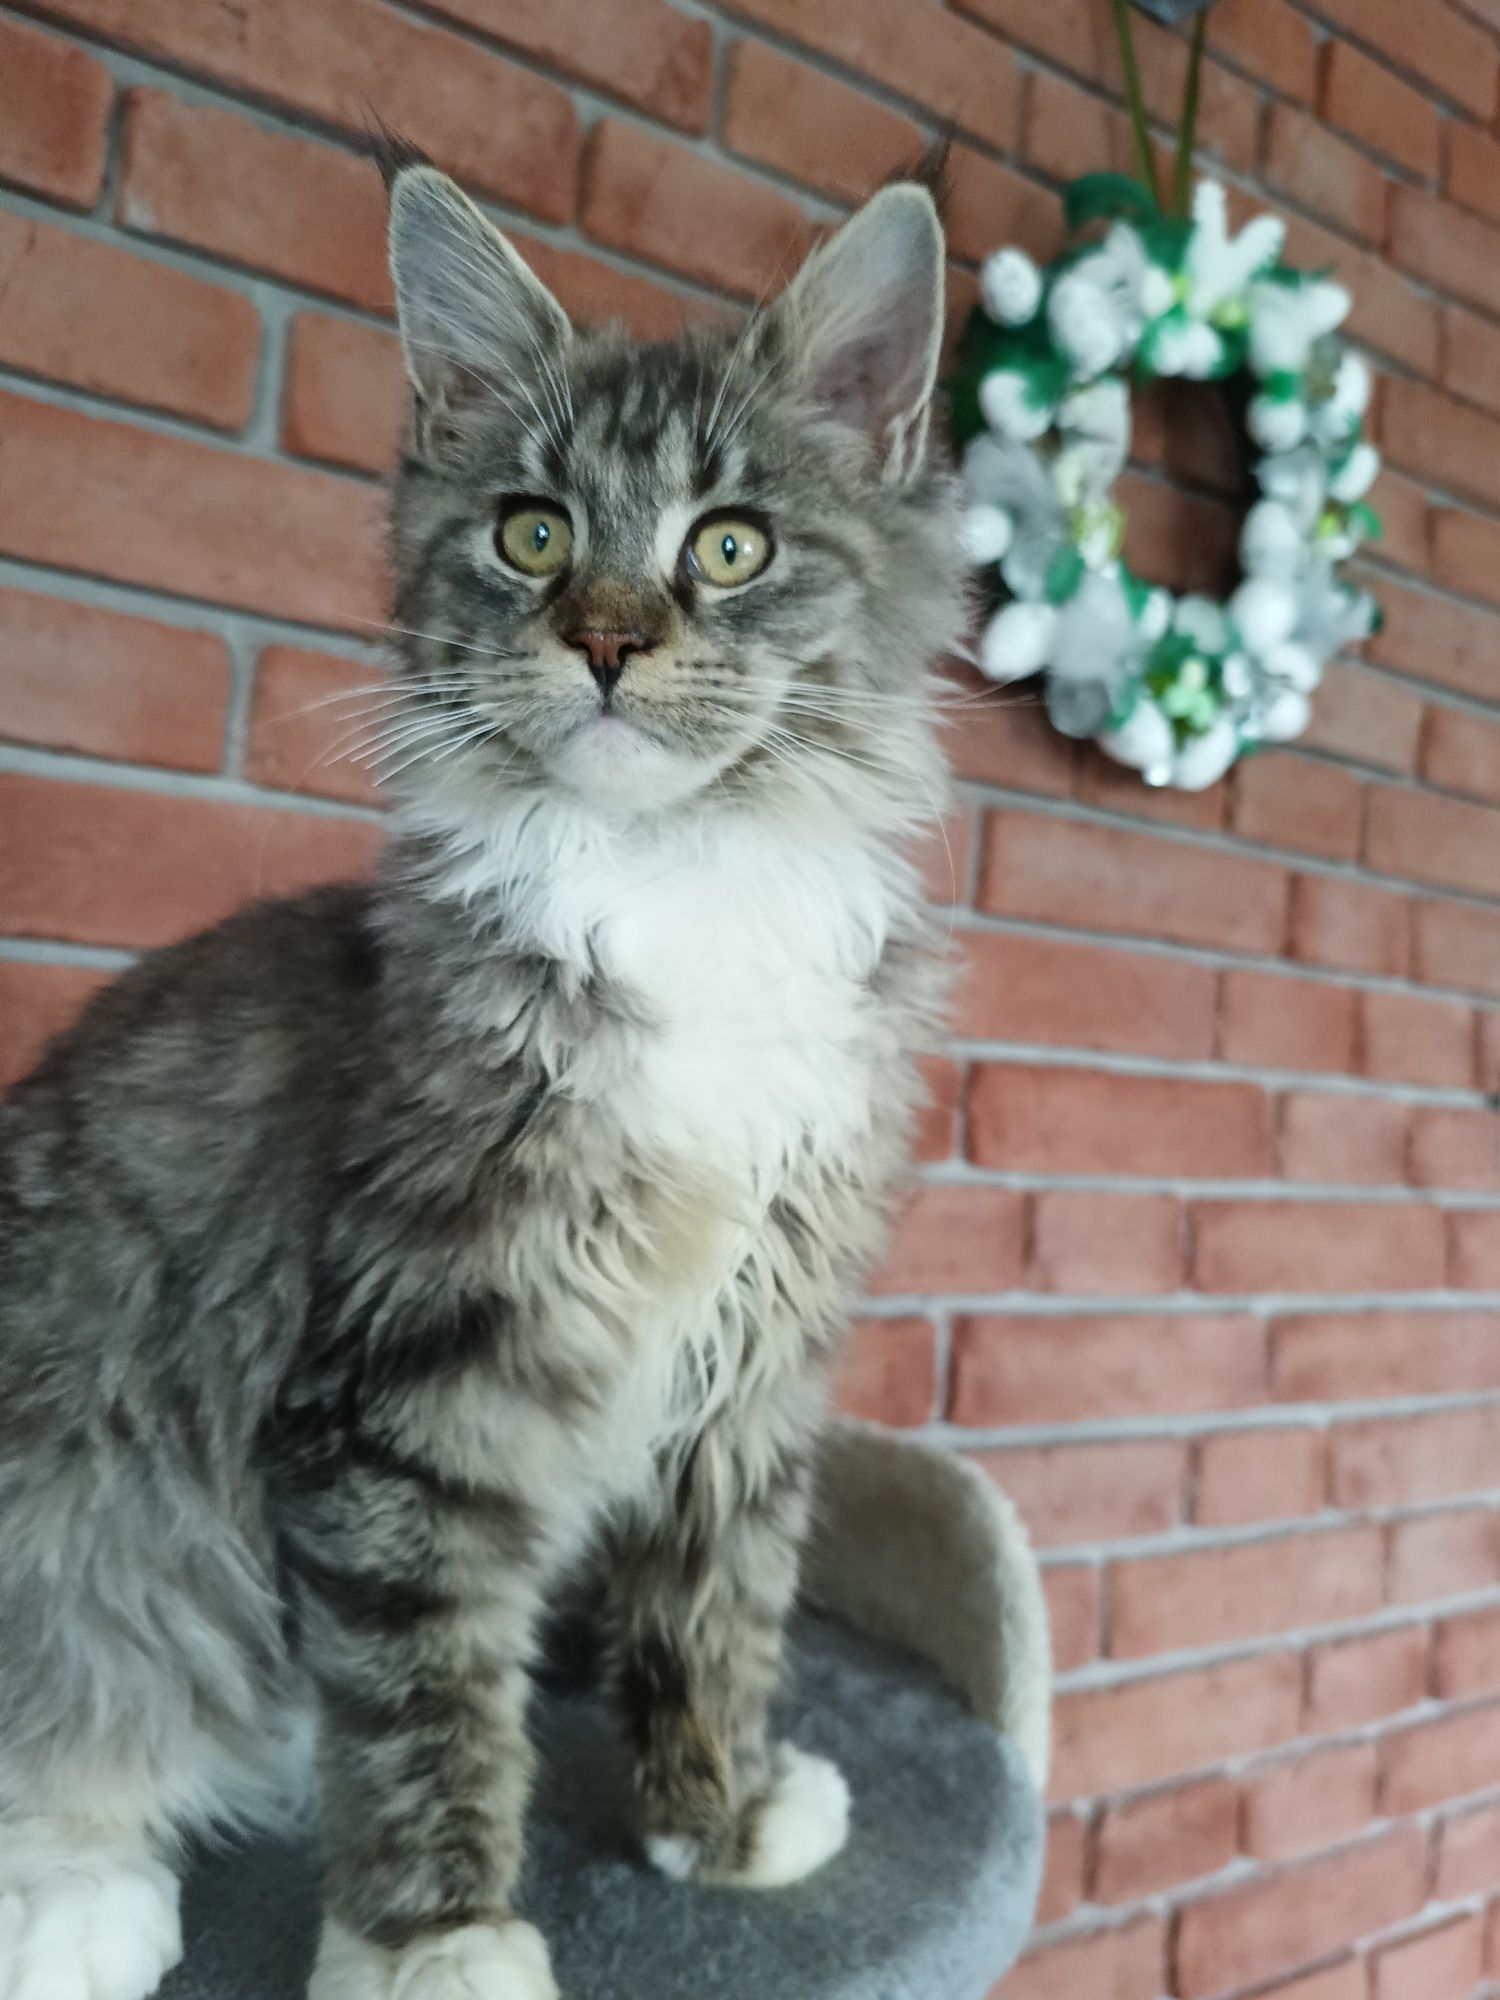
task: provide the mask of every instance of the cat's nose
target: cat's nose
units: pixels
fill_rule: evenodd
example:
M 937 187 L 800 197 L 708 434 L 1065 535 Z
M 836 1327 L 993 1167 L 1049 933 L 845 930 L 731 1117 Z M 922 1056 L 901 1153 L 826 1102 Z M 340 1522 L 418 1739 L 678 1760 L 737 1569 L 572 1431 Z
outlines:
M 570 634 L 567 643 L 585 654 L 591 672 L 603 692 L 608 694 L 620 677 L 631 656 L 650 650 L 650 641 L 644 633 L 583 629 Z

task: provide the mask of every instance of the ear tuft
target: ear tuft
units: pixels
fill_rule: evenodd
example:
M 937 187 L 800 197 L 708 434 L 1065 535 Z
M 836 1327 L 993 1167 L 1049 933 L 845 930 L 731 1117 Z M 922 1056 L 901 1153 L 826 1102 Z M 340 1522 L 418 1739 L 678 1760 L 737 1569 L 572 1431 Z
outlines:
M 942 340 L 944 297 L 944 239 L 937 208 L 926 187 L 902 181 L 878 193 L 828 243 L 816 251 L 775 308 L 795 366 L 813 397 L 832 417 L 862 431 L 876 447 L 884 476 L 898 483 L 910 478 L 923 461 Z

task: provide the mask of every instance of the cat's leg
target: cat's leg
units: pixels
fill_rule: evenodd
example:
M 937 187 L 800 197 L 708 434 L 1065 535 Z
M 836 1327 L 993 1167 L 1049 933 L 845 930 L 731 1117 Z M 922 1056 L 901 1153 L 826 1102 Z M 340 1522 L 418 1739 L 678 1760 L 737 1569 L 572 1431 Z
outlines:
M 811 1382 L 787 1382 L 715 1422 L 674 1476 L 663 1482 L 655 1511 L 626 1527 L 613 1553 L 614 1618 L 619 1692 L 636 1755 L 639 1802 L 648 1856 L 665 1873 L 746 1887 L 779 1888 L 813 1873 L 841 1850 L 847 1836 L 850 1796 L 833 1764 L 768 1738 L 768 1711 L 781 1669 L 784 1622 L 795 1593 L 819 1403 Z
M 351 1478 L 347 1491 L 326 1500 L 316 1554 L 303 1550 L 297 1563 L 309 1596 L 302 1652 L 319 1695 L 328 1862 L 325 1927 L 310 2000 L 557 2000 L 545 1944 L 537 1931 L 513 1915 L 511 1900 L 523 1853 L 523 1816 L 534 1760 L 525 1724 L 528 1675 L 545 1574 L 538 1533 L 525 1505 L 424 1472 Z
M 0 2000 L 145 2000 L 182 1956 L 177 1880 L 146 1832 L 141 1812 L 128 1809 L 122 1796 L 113 1815 L 95 1808 L 86 1814 L 46 1813 L 0 1821 Z

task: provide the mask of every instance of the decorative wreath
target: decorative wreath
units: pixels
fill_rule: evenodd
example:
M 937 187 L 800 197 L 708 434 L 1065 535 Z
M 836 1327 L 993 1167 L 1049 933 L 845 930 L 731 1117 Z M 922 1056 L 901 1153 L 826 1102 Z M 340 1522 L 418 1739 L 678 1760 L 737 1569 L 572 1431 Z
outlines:
M 1044 270 L 1018 249 L 1000 249 L 981 268 L 981 298 L 960 350 L 952 403 L 956 436 L 964 448 L 967 550 L 995 588 L 977 659 L 988 678 L 1003 683 L 1046 671 L 1045 702 L 1055 727 L 1142 771 L 1147 783 L 1196 790 L 1214 783 L 1242 752 L 1299 736 L 1310 718 L 1310 699 L 1332 654 L 1379 628 L 1374 600 L 1340 580 L 1340 567 L 1381 525 L 1365 498 L 1381 467 L 1378 453 L 1361 435 L 1372 386 L 1369 366 L 1335 337 L 1352 304 L 1342 286 L 1284 264 L 1285 224 L 1265 215 L 1232 236 L 1222 186 L 1199 183 L 1187 217 L 1164 214 L 1151 189 L 1123 175 L 1095 174 L 1073 184 L 1065 197 L 1070 230 L 1106 223 L 1103 239 L 1067 252 Z M 1131 378 L 1216 380 L 1242 392 L 1259 493 L 1239 537 L 1243 579 L 1226 604 L 1147 586 L 1120 559 L 1125 520 L 1113 491 L 1131 450 Z

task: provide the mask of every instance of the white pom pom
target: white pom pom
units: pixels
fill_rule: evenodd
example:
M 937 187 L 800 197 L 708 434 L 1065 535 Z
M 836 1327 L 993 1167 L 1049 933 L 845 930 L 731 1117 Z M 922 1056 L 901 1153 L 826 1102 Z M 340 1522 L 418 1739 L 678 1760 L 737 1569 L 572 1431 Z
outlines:
M 992 506 L 975 506 L 966 511 L 960 522 L 960 538 L 964 552 L 973 566 L 987 566 L 1000 561 L 1011 547 L 1015 533 L 1013 517 L 1004 509 Z
M 1352 423 L 1362 418 L 1368 409 L 1373 391 L 1372 370 L 1361 355 L 1346 352 L 1341 358 L 1335 377 L 1331 404 Z
M 1188 321 L 1181 325 L 1168 325 L 1162 331 L 1155 350 L 1154 361 L 1158 374 L 1196 380 L 1207 379 L 1222 362 L 1224 354 L 1223 341 L 1212 327 L 1201 321 Z
M 1311 692 L 1319 685 L 1323 676 L 1323 666 L 1311 650 L 1298 642 L 1288 640 L 1270 649 L 1263 660 L 1266 672 L 1300 692 Z
M 1253 671 L 1248 655 L 1237 652 L 1230 655 L 1224 660 L 1222 670 L 1222 683 L 1225 694 L 1232 700 L 1240 701 L 1248 695 L 1253 684 Z
M 1091 377 L 1103 373 L 1119 359 L 1127 334 L 1118 311 L 1106 293 L 1077 270 L 1062 277 L 1053 288 L 1048 301 L 1048 321 L 1058 348 L 1071 360 L 1080 376 Z
M 1252 399 L 1247 416 L 1247 424 L 1251 437 L 1264 450 L 1273 454 L 1291 451 L 1305 439 L 1308 429 L 1308 410 L 1299 399 L 1277 399 L 1262 395 Z
M 1289 579 L 1298 573 L 1305 561 L 1306 547 L 1295 518 L 1288 507 L 1276 500 L 1263 500 L 1250 509 L 1241 534 L 1240 549 L 1242 565 L 1247 575 Z
M 1346 505 L 1351 505 L 1364 498 L 1379 475 L 1381 467 L 1380 455 L 1372 445 L 1362 442 L 1354 447 L 1342 468 L 1336 472 L 1330 481 L 1329 489 L 1333 498 Z
M 1042 300 L 1043 282 L 1039 269 L 1030 257 L 1018 249 L 1008 248 L 992 254 L 981 267 L 979 283 L 981 300 L 987 314 L 1001 325 L 1014 326 L 1028 324 L 1035 316 Z
M 1227 642 L 1226 620 L 1223 610 L 1213 600 L 1199 596 L 1187 596 L 1178 603 L 1173 620 L 1173 630 L 1190 640 L 1199 651 L 1217 655 L 1223 651 Z
M 1295 592 L 1284 583 L 1265 578 L 1252 578 L 1241 585 L 1229 603 L 1229 615 L 1245 649 L 1255 657 L 1262 657 L 1274 647 L 1289 639 L 1296 625 L 1298 609 Z
M 1171 628 L 1174 607 L 1170 592 L 1156 588 L 1147 599 L 1138 622 L 1140 636 L 1148 648 L 1155 646 Z
M 1017 602 L 1000 609 L 990 621 L 980 641 L 979 666 L 988 679 L 1002 684 L 1034 674 L 1046 665 L 1056 633 L 1058 612 L 1049 605 Z
M 1175 788 L 1188 791 L 1200 791 L 1215 783 L 1233 763 L 1239 748 L 1238 733 L 1228 717 L 1219 716 L 1204 735 L 1190 738 L 1177 753 L 1173 763 L 1170 782 Z
M 1306 695 L 1298 690 L 1287 688 L 1274 697 L 1260 719 L 1260 733 L 1263 740 L 1270 742 L 1286 742 L 1300 736 L 1306 728 L 1311 716 L 1311 707 Z
M 1153 700 L 1142 695 L 1127 719 L 1118 729 L 1101 734 L 1096 740 L 1100 748 L 1113 759 L 1131 768 L 1143 771 L 1170 763 L 1176 748 L 1172 725 Z
M 1141 313 L 1148 320 L 1159 319 L 1172 310 L 1177 301 L 1175 284 L 1170 273 L 1154 263 L 1148 266 L 1141 280 L 1139 299 Z
M 988 425 L 1002 436 L 1027 442 L 1040 438 L 1052 427 L 1054 412 L 1050 405 L 1033 400 L 1029 379 L 1018 370 L 1001 369 L 992 371 L 981 379 L 978 395 L 981 411 Z

